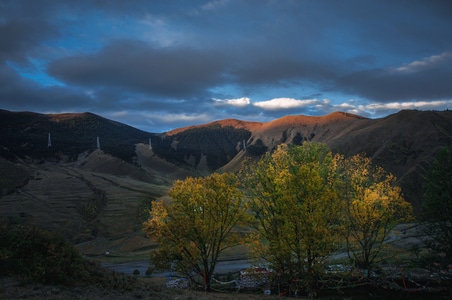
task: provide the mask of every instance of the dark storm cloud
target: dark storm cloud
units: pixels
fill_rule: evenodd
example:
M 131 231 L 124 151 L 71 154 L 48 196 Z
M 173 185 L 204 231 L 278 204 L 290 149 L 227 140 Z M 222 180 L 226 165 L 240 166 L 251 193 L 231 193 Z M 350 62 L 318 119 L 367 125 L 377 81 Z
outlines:
M 0 44 L 0 61 L 12 60 L 21 63 L 28 62 L 27 54 L 42 41 L 49 38 L 58 37 L 59 35 L 56 29 L 45 21 L 41 20 L 13 20 L 2 23 L 0 21 L 0 36 L 2 41 Z
M 335 89 L 358 95 L 365 98 L 385 102 L 394 101 L 441 99 L 451 98 L 452 93 L 452 86 L 451 82 L 452 74 L 452 53 L 442 53 L 444 54 L 432 57 L 403 66 L 397 68 L 383 69 L 371 69 L 353 73 L 337 79 L 335 83 Z M 441 60 L 441 63 L 436 62 Z
M 99 86 L 106 87 L 110 86 L 114 87 L 118 86 L 156 95 L 171 97 L 189 97 L 193 95 L 201 95 L 209 87 L 224 81 L 222 72 L 224 63 L 221 59 L 221 54 L 215 51 L 207 51 L 188 48 L 158 48 L 150 46 L 142 42 L 121 40 L 108 45 L 98 53 L 91 55 L 83 55 L 64 58 L 51 63 L 48 70 L 51 75 L 68 84 L 74 84 L 82 86 L 93 87 Z
M 323 63 L 312 61 L 304 61 L 296 59 L 284 58 L 275 58 L 270 55 L 262 57 L 259 59 L 250 59 L 251 61 L 244 62 L 234 70 L 234 74 L 240 84 L 251 85 L 279 85 L 287 83 L 296 83 L 302 80 L 306 80 L 320 84 L 333 78 L 335 70 Z
M 278 85 L 285 81 L 297 81 L 302 79 L 315 81 L 320 83 L 324 80 L 330 80 L 333 76 L 331 68 L 324 63 L 301 61 L 296 58 L 284 57 L 276 57 L 270 52 L 257 53 L 247 49 L 246 56 L 215 50 L 198 49 L 183 47 L 154 47 L 142 42 L 122 40 L 111 44 L 98 53 L 91 55 L 83 55 L 64 58 L 51 63 L 48 69 L 49 74 L 67 84 L 73 84 L 85 87 L 116 87 L 127 88 L 137 91 L 170 98 L 191 98 L 196 99 L 204 97 L 208 89 L 227 83 L 234 83 L 242 85 Z
M 93 107 L 89 98 L 70 88 L 57 86 L 47 88 L 43 88 L 38 84 L 32 80 L 20 76 L 13 70 L 5 66 L 0 67 L 0 104 L 3 109 L 39 111 L 62 111 L 66 110 L 68 106 L 78 108 L 89 107 Z

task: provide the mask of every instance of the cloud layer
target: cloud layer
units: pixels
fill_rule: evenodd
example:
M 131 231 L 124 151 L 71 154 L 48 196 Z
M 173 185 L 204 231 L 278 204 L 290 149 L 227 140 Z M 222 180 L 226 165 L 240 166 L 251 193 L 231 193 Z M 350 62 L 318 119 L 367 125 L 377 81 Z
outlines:
M 148 131 L 157 132 L 231 117 L 251 121 L 267 121 L 288 114 L 321 115 L 339 110 L 371 117 L 381 117 L 402 109 L 429 109 L 440 110 L 452 107 L 452 20 L 452 5 L 450 1 L 371 1 L 347 0 L 336 3 L 328 1 L 253 1 L 222 0 L 206 1 L 61 1 L 5 0 L 0 3 L 0 35 L 5 42 L 0 43 L 0 109 L 25 110 L 47 113 L 91 111 Z

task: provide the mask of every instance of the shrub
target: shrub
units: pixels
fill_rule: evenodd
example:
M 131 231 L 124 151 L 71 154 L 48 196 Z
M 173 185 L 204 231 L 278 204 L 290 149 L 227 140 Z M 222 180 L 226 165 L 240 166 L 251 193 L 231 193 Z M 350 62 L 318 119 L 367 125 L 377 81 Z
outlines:
M 2 224 L 0 236 L 0 261 L 3 266 L 0 271 L 0 275 L 15 275 L 27 281 L 36 281 L 49 284 L 69 284 L 72 280 L 83 278 L 84 274 L 82 257 L 74 247 L 60 236 L 38 228 L 18 225 L 14 226 L 10 225 Z
M 17 278 L 26 282 L 35 282 L 54 285 L 58 284 L 65 285 L 93 285 L 120 290 L 132 290 L 137 283 L 136 279 L 113 271 L 104 269 L 97 263 L 84 259 L 75 247 L 70 243 L 58 235 L 36 227 L 25 226 L 8 224 L 0 222 L 0 277 L 5 276 L 12 276 Z

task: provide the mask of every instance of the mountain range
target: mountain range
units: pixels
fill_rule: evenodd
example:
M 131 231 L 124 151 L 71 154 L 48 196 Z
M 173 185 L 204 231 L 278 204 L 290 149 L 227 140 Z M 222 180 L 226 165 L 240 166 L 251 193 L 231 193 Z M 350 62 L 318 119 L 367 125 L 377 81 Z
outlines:
M 248 157 L 257 158 L 282 143 L 299 145 L 307 141 L 326 143 L 334 152 L 349 156 L 362 152 L 375 162 L 396 176 L 406 199 L 419 211 L 422 198 L 423 175 L 442 146 L 452 148 L 452 111 L 427 111 L 405 110 L 383 118 L 372 119 L 341 112 L 318 117 L 301 115 L 287 116 L 268 122 L 250 122 L 232 119 L 221 120 L 206 124 L 181 128 L 164 133 L 150 133 L 90 113 L 46 114 L 0 110 L 0 218 L 17 223 L 30 223 L 59 232 L 70 239 L 87 255 L 98 255 L 107 251 L 121 253 L 148 249 L 154 245 L 141 234 L 141 223 L 147 216 L 147 211 L 152 200 L 165 197 L 174 180 L 192 176 L 201 176 L 216 172 L 236 172 Z

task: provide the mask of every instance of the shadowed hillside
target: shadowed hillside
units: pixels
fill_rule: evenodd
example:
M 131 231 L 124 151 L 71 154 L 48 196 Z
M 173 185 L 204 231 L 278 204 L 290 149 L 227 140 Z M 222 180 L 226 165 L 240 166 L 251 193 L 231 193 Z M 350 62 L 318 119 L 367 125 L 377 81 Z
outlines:
M 407 200 L 414 204 L 415 210 L 419 209 L 422 193 L 422 173 L 443 146 L 452 147 L 452 111 L 402 111 L 381 119 L 370 119 L 350 114 L 340 112 L 321 117 L 295 116 L 287 116 L 268 123 L 264 123 L 259 127 L 255 127 L 248 142 L 248 149 L 256 148 L 258 153 L 272 149 L 281 143 L 300 144 L 305 141 L 321 142 L 328 144 L 333 151 L 349 156 L 359 153 L 363 153 L 372 158 L 375 163 L 396 175 Z M 243 160 L 235 159 L 221 169 L 223 171 L 235 170 Z
M 163 142 L 168 144 L 167 152 L 156 152 L 167 159 L 172 159 L 176 161 L 183 161 L 205 174 L 212 172 L 226 164 L 236 156 L 243 147 L 243 141 L 250 139 L 251 132 L 243 128 L 227 124 L 225 127 L 223 123 L 218 122 L 203 126 L 192 127 L 174 134 L 169 134 L 162 138 Z
M 327 143 L 333 151 L 349 156 L 358 153 L 364 153 L 397 177 L 407 200 L 419 208 L 421 199 L 422 173 L 440 149 L 445 146 L 452 147 L 452 111 L 404 111 L 379 119 L 371 119 L 340 112 L 320 117 L 298 116 L 288 116 L 269 122 L 249 122 L 229 119 L 198 126 L 192 126 L 161 134 L 148 133 L 89 113 L 48 115 L 25 112 L 11 112 L 0 110 L 0 166 L 1 170 L 0 191 L 0 217 L 15 223 L 30 223 L 57 230 L 77 244 L 84 253 L 96 255 L 106 251 L 124 253 L 139 249 L 146 249 L 152 246 L 141 232 L 141 221 L 146 218 L 150 200 L 165 197 L 174 180 L 192 176 L 205 175 L 215 171 L 235 173 L 248 158 L 257 159 L 264 153 L 273 149 L 281 143 L 298 144 L 308 141 Z M 48 148 L 48 133 L 51 133 L 52 146 Z M 101 149 L 97 149 L 96 137 L 99 137 Z M 153 143 L 149 147 L 149 137 Z
M 28 112 L 12 112 L 0 110 L 0 127 L 2 131 L 0 135 L 0 156 L 12 160 L 16 158 L 29 158 L 37 160 L 44 159 L 52 159 L 75 160 L 78 154 L 87 150 L 97 150 L 97 137 L 99 137 L 100 147 L 105 152 L 129 162 L 134 155 L 134 145 L 138 143 L 147 143 L 149 138 L 153 135 L 126 125 L 106 119 L 91 113 L 46 115 Z M 49 132 L 51 137 L 51 147 L 48 147 L 48 138 Z
M 373 159 L 375 163 L 380 165 L 397 176 L 398 180 L 407 200 L 411 202 L 417 211 L 421 203 L 423 179 L 422 174 L 428 167 L 441 148 L 446 146 L 452 149 L 452 111 L 402 111 L 381 119 L 371 120 L 365 125 L 354 128 L 345 134 L 324 140 L 333 148 L 347 155 L 352 155 L 358 153 L 365 153 Z

